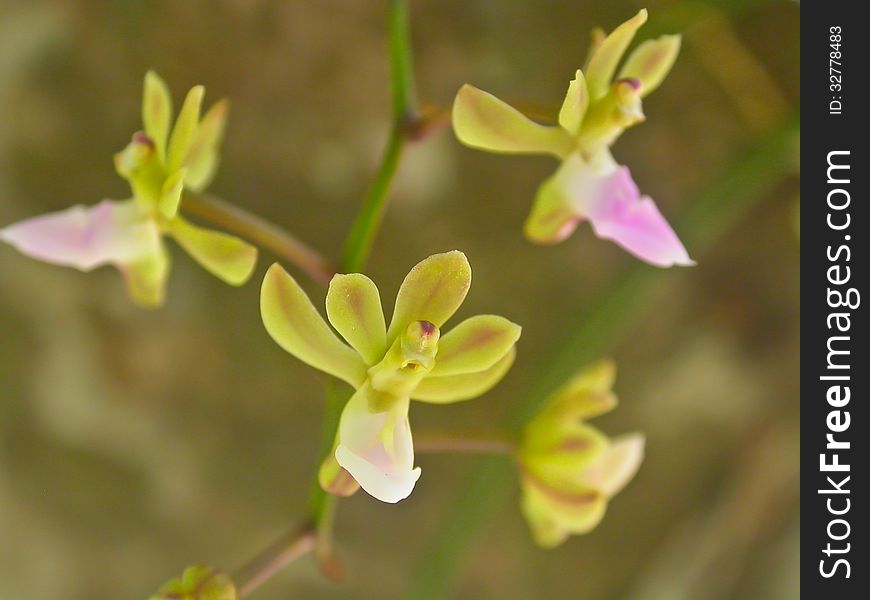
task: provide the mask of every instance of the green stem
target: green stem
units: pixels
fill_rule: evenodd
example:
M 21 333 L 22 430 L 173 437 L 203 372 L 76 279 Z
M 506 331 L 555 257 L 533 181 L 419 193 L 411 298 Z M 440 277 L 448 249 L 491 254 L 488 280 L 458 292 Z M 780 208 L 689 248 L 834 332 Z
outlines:
M 223 200 L 212 195 L 185 193 L 181 204 L 182 211 L 237 235 L 258 246 L 269 250 L 281 258 L 296 266 L 318 283 L 326 285 L 336 272 L 336 267 L 314 250 L 282 228 Z
M 654 305 L 649 299 L 681 275 L 678 270 L 667 274 L 647 266 L 637 265 L 590 309 L 581 310 L 563 329 L 571 334 L 558 344 L 520 403 L 516 406 L 510 419 L 512 428 L 517 428 L 531 415 L 535 413 L 550 394 L 580 366 L 608 352 Z M 796 157 L 799 122 L 792 120 L 766 138 L 747 154 L 733 163 L 694 203 L 677 228 L 686 244 L 698 256 L 711 247 L 761 199 L 790 167 Z M 514 473 L 504 461 L 486 458 L 473 474 L 458 500 L 446 516 L 445 525 L 420 562 L 408 597 L 418 600 L 434 600 L 450 597 L 465 555 L 472 549 L 474 539 L 497 512 L 497 503 L 508 495 L 504 493 L 514 480 Z
M 392 121 L 391 130 L 381 163 L 374 180 L 365 197 L 363 204 L 347 238 L 341 265 L 345 272 L 357 272 L 364 268 L 385 212 L 391 185 L 398 168 L 402 152 L 407 142 L 414 134 L 417 115 L 414 87 L 413 62 L 410 41 L 410 26 L 407 0 L 390 0 L 388 13 L 389 33 L 389 48 L 392 100 Z

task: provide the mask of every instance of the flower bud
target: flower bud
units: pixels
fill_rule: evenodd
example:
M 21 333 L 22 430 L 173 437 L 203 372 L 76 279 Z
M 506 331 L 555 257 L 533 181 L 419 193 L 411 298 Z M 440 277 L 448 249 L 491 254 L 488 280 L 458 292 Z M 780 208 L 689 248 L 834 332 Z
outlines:
M 166 583 L 156 594 L 151 596 L 150 600 L 237 600 L 238 596 L 235 586 L 230 577 L 209 567 L 203 566 L 191 566 L 186 568 L 182 575 Z

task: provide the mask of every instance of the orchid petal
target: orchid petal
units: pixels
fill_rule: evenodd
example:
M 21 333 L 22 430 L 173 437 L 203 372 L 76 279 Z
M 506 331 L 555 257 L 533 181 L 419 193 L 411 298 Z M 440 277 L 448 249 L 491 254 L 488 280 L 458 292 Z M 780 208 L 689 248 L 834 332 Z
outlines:
M 439 342 L 435 366 L 429 376 L 436 377 L 474 373 L 488 369 L 506 355 L 513 347 L 521 335 L 521 327 L 502 317 L 494 315 L 479 315 L 465 320 L 442 337 Z
M 530 213 L 524 224 L 524 233 L 528 240 L 541 245 L 551 245 L 563 241 L 573 233 L 582 218 L 576 210 L 556 176 L 553 176 L 544 181 L 539 187 Z
M 412 399 L 435 404 L 445 404 L 462 401 L 477 397 L 488 391 L 501 381 L 513 364 L 516 354 L 515 348 L 511 348 L 506 355 L 488 369 L 474 373 L 436 377 L 426 377 L 418 385 L 412 394 Z
M 589 97 L 584 75 L 581 70 L 577 70 L 575 77 L 570 83 L 558 117 L 560 126 L 573 136 L 578 136 L 585 115 L 589 105 Z
M 647 196 L 638 197 L 624 193 L 632 188 L 626 184 L 616 184 L 621 190 L 611 189 L 610 195 L 598 197 L 599 203 L 589 207 L 587 215 L 595 232 L 598 237 L 611 240 L 639 258 L 658 267 L 689 266 L 696 264 L 689 256 L 685 248 L 652 199 Z M 630 175 L 627 167 L 621 167 L 617 175 L 625 181 L 630 181 Z
M 408 399 L 399 400 L 384 411 L 372 407 L 371 396 L 376 393 L 367 385 L 363 385 L 352 397 L 343 411 L 340 422 L 335 457 L 339 465 L 348 471 L 366 492 L 384 502 L 395 503 L 407 497 L 412 491 L 421 473 L 420 467 L 414 468 L 414 452 L 408 416 Z
M 607 501 L 602 493 L 589 489 L 567 490 L 556 489 L 530 477 L 523 477 L 522 510 L 531 528 L 536 541 L 540 546 L 553 547 L 563 542 L 569 534 L 580 534 L 589 532 L 597 526 L 605 514 Z
M 586 78 L 590 97 L 593 101 L 604 95 L 609 87 L 617 66 L 637 31 L 647 20 L 647 9 L 641 9 L 635 16 L 620 25 L 603 40 L 597 46 L 588 61 L 588 66 L 586 70 Z
M 466 83 L 458 92 L 453 105 L 452 118 L 453 128 L 458 139 L 467 146 L 493 152 L 508 153 L 534 153 L 553 154 L 561 158 L 570 151 L 571 139 L 561 127 L 546 126 L 536 123 L 511 106 L 492 95 Z
M 367 365 L 373 365 L 383 357 L 386 350 L 386 327 L 377 286 L 367 276 L 360 274 L 339 274 L 334 276 L 330 282 L 326 298 L 326 308 L 329 321 L 351 346 L 359 352 Z
M 170 93 L 164 81 L 154 71 L 150 71 L 145 75 L 142 108 L 142 117 L 145 133 L 155 143 L 160 161 L 165 164 L 166 147 L 172 113 L 172 102 Z
M 158 251 L 126 264 L 122 264 L 118 267 L 124 277 L 128 295 L 138 304 L 145 307 L 157 307 L 162 305 L 165 299 L 165 290 L 171 264 L 169 253 L 161 241 Z
M 584 219 L 588 219 L 598 237 L 611 240 L 639 258 L 657 266 L 694 265 L 680 241 L 651 199 L 641 196 L 627 168 L 616 165 L 608 155 L 602 153 L 588 162 L 576 154 L 565 160 L 555 175 L 542 184 L 531 213 L 525 225 L 526 236 L 532 241 L 545 244 L 561 241 Z
M 246 282 L 253 272 L 257 257 L 257 248 L 234 236 L 221 232 L 198 227 L 177 216 L 167 224 L 168 232 L 190 256 L 208 271 L 228 284 L 238 286 Z
M 105 200 L 89 207 L 78 205 L 65 210 L 29 219 L 0 230 L 0 239 L 14 246 L 21 252 L 38 260 L 88 271 L 105 264 L 121 265 L 132 262 L 155 253 L 159 247 L 159 233 L 155 224 L 150 220 L 142 218 L 133 201 L 116 202 Z
M 455 312 L 463 302 L 471 284 L 471 268 L 464 253 L 456 250 L 428 257 L 413 267 L 404 280 L 398 292 L 393 315 L 387 335 L 387 342 L 390 343 L 414 321 L 427 321 L 440 328 Z
M 653 40 L 648 40 L 639 45 L 629 56 L 619 75 L 618 79 L 637 79 L 641 84 L 640 93 L 642 98 L 646 96 L 657 88 L 668 74 L 676 60 L 681 44 L 681 35 L 666 35 Z
M 173 219 L 177 214 L 180 204 L 184 186 L 184 180 L 186 173 L 186 169 L 182 168 L 174 172 L 166 178 L 162 186 L 160 197 L 158 205 L 158 209 L 163 216 L 168 219 Z
M 358 353 L 337 338 L 315 308 L 308 297 L 296 281 L 276 263 L 268 269 L 261 288 L 261 313 L 264 324 L 271 337 L 285 350 L 311 366 L 341 379 L 358 388 L 366 378 L 366 367 Z
M 199 85 L 191 88 L 186 97 L 180 111 L 171 135 L 169 139 L 166 162 L 166 171 L 171 173 L 183 166 L 197 132 L 202 101 L 205 91 L 203 86 Z
M 219 148 L 223 138 L 229 109 L 229 101 L 224 99 L 214 104 L 206 113 L 199 125 L 184 163 L 188 170 L 185 179 L 185 185 L 193 191 L 198 192 L 206 188 L 216 172 L 219 160 Z
M 592 465 L 586 468 L 582 476 L 587 485 L 602 492 L 608 498 L 613 496 L 624 488 L 637 472 L 643 460 L 645 440 L 643 435 L 638 433 L 624 435 L 614 439 L 609 446 Z
M 581 370 L 557 391 L 541 413 L 542 417 L 553 421 L 572 422 L 593 418 L 612 410 L 617 405 L 617 398 L 611 391 L 616 372 L 614 363 L 609 360 L 602 360 Z

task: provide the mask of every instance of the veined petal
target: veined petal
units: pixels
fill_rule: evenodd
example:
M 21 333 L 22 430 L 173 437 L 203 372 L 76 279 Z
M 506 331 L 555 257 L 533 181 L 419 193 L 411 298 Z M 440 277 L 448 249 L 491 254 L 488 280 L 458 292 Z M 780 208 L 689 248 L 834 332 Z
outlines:
M 89 207 L 78 205 L 65 210 L 29 219 L 0 230 L 0 239 L 12 245 L 24 254 L 49 263 L 72 267 L 85 271 L 107 264 L 121 265 L 132 262 L 155 253 L 159 247 L 160 237 L 156 224 L 151 220 L 143 218 L 132 201 L 118 202 L 106 200 Z
M 357 350 L 368 365 L 373 365 L 383 357 L 386 350 L 386 328 L 378 288 L 366 275 L 356 274 L 336 274 L 330 282 L 326 298 L 326 309 L 329 320 L 335 328 L 353 348 Z
M 545 547 L 553 547 L 565 540 L 568 534 L 582 534 L 591 531 L 602 519 L 605 513 L 607 501 L 604 495 L 594 490 L 588 489 L 565 490 L 554 488 L 531 477 L 524 476 L 522 482 L 523 491 L 521 504 L 523 512 L 532 529 L 536 542 Z
M 575 487 L 585 484 L 585 470 L 597 462 L 610 444 L 608 438 L 594 427 L 581 423 L 565 424 L 535 420 L 526 427 L 522 440 L 520 452 L 526 471 L 541 481 L 558 489 Z
M 439 342 L 435 366 L 429 376 L 440 377 L 480 372 L 493 366 L 511 350 L 521 335 L 521 327 L 502 317 L 494 315 L 478 315 L 465 320 L 442 337 Z
M 167 167 L 167 172 L 171 173 L 179 168 L 184 164 L 198 129 L 201 106 L 205 90 L 203 86 L 199 85 L 191 88 L 184 101 L 169 140 L 166 163 Z
M 264 324 L 271 337 L 285 350 L 311 366 L 341 379 L 358 388 L 366 378 L 366 366 L 358 353 L 337 338 L 315 308 L 306 294 L 294 279 L 276 263 L 269 268 L 263 282 L 261 292 L 261 313 Z
M 413 399 L 429 403 L 444 404 L 462 401 L 478 397 L 493 388 L 507 373 L 515 360 L 516 352 L 515 348 L 511 348 L 506 355 L 488 369 L 480 372 L 440 377 L 427 377 L 420 382 L 412 394 Z
M 187 171 L 185 178 L 185 183 L 189 189 L 197 192 L 205 189 L 215 174 L 219 160 L 219 148 L 223 138 L 229 109 L 229 101 L 225 99 L 214 104 L 207 112 L 200 123 L 185 160 Z
M 453 105 L 452 118 L 453 127 L 457 137 L 461 142 L 471 147 L 494 152 L 509 153 L 544 153 L 564 157 L 570 150 L 572 140 L 561 127 L 546 126 L 536 123 L 511 106 L 492 95 L 466 83 L 458 92 Z
M 471 284 L 471 268 L 464 253 L 456 250 L 428 257 L 416 265 L 405 278 L 398 292 L 393 315 L 387 335 L 388 345 L 414 321 L 427 321 L 440 328 L 455 312 L 463 302 Z
M 412 491 L 421 473 L 420 467 L 414 468 L 414 452 L 408 416 L 408 398 L 400 399 L 384 410 L 380 410 L 376 402 L 371 402 L 374 393 L 368 385 L 363 385 L 354 395 L 345 407 L 340 420 L 338 437 L 339 441 L 335 451 L 335 457 L 339 465 L 348 471 L 366 492 L 384 502 L 395 503 L 407 497 Z
M 593 101 L 604 95 L 609 87 L 617 66 L 637 31 L 647 20 L 647 9 L 641 9 L 635 16 L 620 25 L 603 40 L 598 44 L 588 62 L 586 77 L 590 97 Z
M 189 255 L 208 271 L 220 279 L 231 285 L 241 285 L 247 281 L 255 268 L 257 256 L 257 248 L 234 236 L 221 232 L 198 227 L 177 216 L 167 223 L 167 231 Z
M 642 98 L 656 89 L 666 77 L 676 60 L 681 45 L 681 35 L 665 35 L 653 40 L 648 40 L 639 45 L 629 56 L 619 75 L 619 79 L 638 79 L 641 84 L 640 93 Z
M 154 141 L 160 161 L 165 164 L 167 142 L 172 112 L 172 105 L 171 96 L 165 82 L 154 71 L 150 71 L 145 75 L 142 108 L 142 118 L 145 132 L 150 139 Z
M 606 497 L 610 498 L 623 489 L 634 476 L 642 463 L 644 455 L 645 437 L 639 433 L 633 433 L 615 438 L 599 458 L 584 471 L 582 478 L 589 486 L 602 492 Z
M 575 77 L 570 83 L 558 117 L 560 126 L 573 136 L 577 136 L 580 130 L 586 112 L 589 104 L 589 96 L 584 75 L 581 70 L 577 70 Z
M 541 417 L 552 421 L 573 422 L 590 419 L 610 411 L 617 406 L 617 399 L 611 390 L 615 379 L 616 371 L 615 364 L 610 360 L 603 360 L 582 369 L 556 392 L 541 413 Z

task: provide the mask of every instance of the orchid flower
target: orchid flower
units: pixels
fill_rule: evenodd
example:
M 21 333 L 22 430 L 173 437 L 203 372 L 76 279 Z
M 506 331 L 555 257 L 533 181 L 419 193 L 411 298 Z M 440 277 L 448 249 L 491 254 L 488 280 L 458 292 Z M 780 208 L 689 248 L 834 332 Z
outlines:
M 611 362 L 605 361 L 581 371 L 550 398 L 542 411 L 526 425 L 517 453 L 522 485 L 522 508 L 536 541 L 545 548 L 561 544 L 571 534 L 583 534 L 594 528 L 604 516 L 608 500 L 623 488 L 632 478 L 642 462 L 644 450 L 644 437 L 637 433 L 624 435 L 612 440 L 595 428 L 586 424 L 585 420 L 610 411 L 616 406 L 617 400 L 611 390 L 616 370 Z
M 611 240 L 639 258 L 656 266 L 693 265 L 684 247 L 651 198 L 641 195 L 627 168 L 616 163 L 609 149 L 625 129 L 644 120 L 641 99 L 658 87 L 671 68 L 679 51 L 680 36 L 668 35 L 644 42 L 630 55 L 614 80 L 614 74 L 635 33 L 647 18 L 647 10 L 641 10 L 636 16 L 619 26 L 609 35 L 596 37 L 584 70 L 578 70 L 570 83 L 555 126 L 538 124 L 494 96 L 467 84 L 460 89 L 454 102 L 452 120 L 457 139 L 470 147 L 501 153 L 552 154 L 563 161 L 557 172 L 541 185 L 524 228 L 526 237 L 537 244 L 555 244 L 567 238 L 582 221 L 589 221 L 597 237 Z
M 391 322 L 387 328 L 377 286 L 363 274 L 338 274 L 332 279 L 325 299 L 328 320 L 345 341 L 341 341 L 322 318 L 298 283 L 276 263 L 268 270 L 261 290 L 261 313 L 266 330 L 281 347 L 305 363 L 349 383 L 356 391 L 343 409 L 333 450 L 320 469 L 320 483 L 327 491 L 340 495 L 351 495 L 360 487 L 380 501 L 395 503 L 410 495 L 421 472 L 414 464 L 414 451 L 408 415 L 410 400 L 444 404 L 473 398 L 492 388 L 512 366 L 521 327 L 500 316 L 482 315 L 467 318 L 441 337 L 441 328 L 462 304 L 471 284 L 471 268 L 463 252 L 453 251 L 428 257 L 411 270 L 399 289 Z
M 131 186 L 133 198 L 121 201 L 106 200 L 89 207 L 78 205 L 62 211 L 29 219 L 0 230 L 0 238 L 25 254 L 42 261 L 88 271 L 103 265 L 113 264 L 123 275 L 132 300 L 146 306 L 157 306 L 163 303 L 170 264 L 163 238 L 167 234 L 209 272 L 231 285 L 242 285 L 250 276 L 256 263 L 257 249 L 233 236 L 194 225 L 179 215 L 179 207 L 184 189 L 198 192 L 204 189 L 215 174 L 219 158 L 218 151 L 223 134 L 228 107 L 227 100 L 219 101 L 200 119 L 204 87 L 196 86 L 188 93 L 174 126 L 170 131 L 172 112 L 170 95 L 164 82 L 152 71 L 145 76 L 142 115 L 145 130 L 135 133 L 128 147 L 114 156 L 116 170 Z

